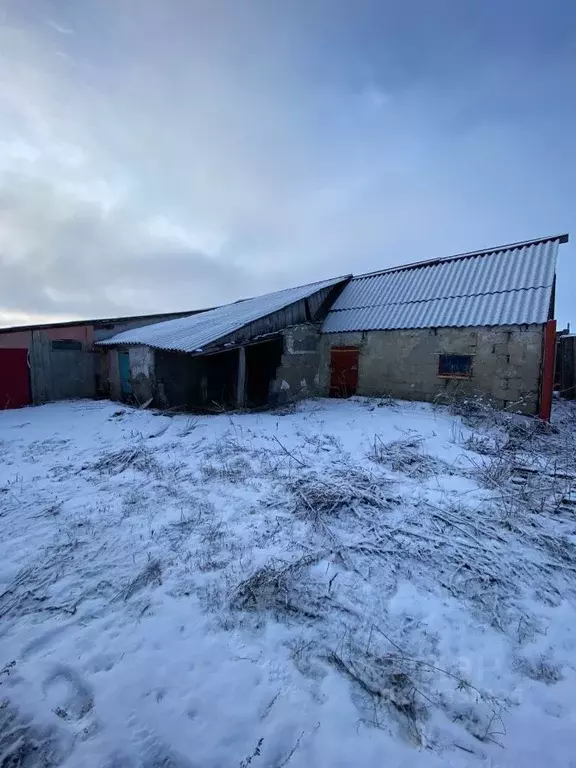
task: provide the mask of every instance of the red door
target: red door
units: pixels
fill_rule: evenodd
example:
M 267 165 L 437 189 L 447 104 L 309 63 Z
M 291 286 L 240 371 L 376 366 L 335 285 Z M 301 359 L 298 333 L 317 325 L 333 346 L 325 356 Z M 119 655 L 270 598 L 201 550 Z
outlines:
M 333 347 L 331 350 L 331 372 L 329 394 L 332 397 L 347 397 L 355 394 L 358 382 L 358 361 L 359 351 L 357 347 Z
M 27 359 L 28 351 L 24 349 L 0 349 L 0 410 L 12 408 L 18 408 L 30 404 L 31 400 L 29 374 Z

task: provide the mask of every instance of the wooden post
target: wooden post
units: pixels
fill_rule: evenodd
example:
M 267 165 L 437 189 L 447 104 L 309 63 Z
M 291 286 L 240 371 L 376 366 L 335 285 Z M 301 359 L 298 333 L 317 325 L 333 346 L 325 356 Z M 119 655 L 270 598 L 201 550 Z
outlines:
M 239 354 L 238 359 L 237 386 L 236 404 L 238 408 L 243 408 L 245 404 L 245 394 L 246 372 L 246 351 L 244 346 L 240 346 L 238 350 Z
M 549 320 L 546 324 L 544 332 L 544 355 L 542 372 L 539 413 L 539 418 L 544 421 L 549 421 L 551 416 L 553 391 L 554 384 L 556 342 L 556 320 Z

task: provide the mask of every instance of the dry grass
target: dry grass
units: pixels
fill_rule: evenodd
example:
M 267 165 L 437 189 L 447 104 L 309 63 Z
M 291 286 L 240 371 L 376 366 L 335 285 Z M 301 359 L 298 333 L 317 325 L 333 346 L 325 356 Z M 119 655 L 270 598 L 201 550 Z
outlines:
M 100 458 L 87 468 L 102 474 L 115 475 L 121 474 L 129 469 L 144 473 L 150 473 L 158 470 L 159 466 L 153 451 L 142 441 L 134 445 L 128 445 L 122 449 L 105 452 L 101 454 Z

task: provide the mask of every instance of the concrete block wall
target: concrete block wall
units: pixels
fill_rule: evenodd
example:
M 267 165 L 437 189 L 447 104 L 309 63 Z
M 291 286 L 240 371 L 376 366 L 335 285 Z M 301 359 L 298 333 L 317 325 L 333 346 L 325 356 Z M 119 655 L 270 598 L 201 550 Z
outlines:
M 129 348 L 129 357 L 131 381 L 133 393 L 138 402 L 142 403 L 155 396 L 155 389 L 154 350 L 147 346 L 135 346 Z
M 330 349 L 334 346 L 357 346 L 359 350 L 359 363 L 358 394 L 370 396 L 388 395 L 403 399 L 431 401 L 443 393 L 449 394 L 480 395 L 493 401 L 496 406 L 523 413 L 531 414 L 537 412 L 542 359 L 543 325 L 529 325 L 524 326 L 451 328 L 355 332 L 322 335 L 320 342 L 319 387 L 323 395 L 328 393 L 330 374 Z M 473 372 L 471 378 L 463 380 L 445 379 L 438 376 L 438 354 L 473 355 Z
M 320 339 L 320 328 L 319 324 L 308 323 L 292 326 L 282 331 L 283 343 L 283 352 L 280 364 L 276 372 L 276 376 L 271 385 L 270 402 L 284 402 L 293 398 L 319 393 Z

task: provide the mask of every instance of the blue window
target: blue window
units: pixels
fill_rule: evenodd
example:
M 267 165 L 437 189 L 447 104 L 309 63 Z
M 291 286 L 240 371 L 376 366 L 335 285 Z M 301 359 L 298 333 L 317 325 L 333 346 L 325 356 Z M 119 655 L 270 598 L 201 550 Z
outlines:
M 438 372 L 438 376 L 448 378 L 470 378 L 472 375 L 472 366 L 473 358 L 469 355 L 453 355 L 439 354 Z

